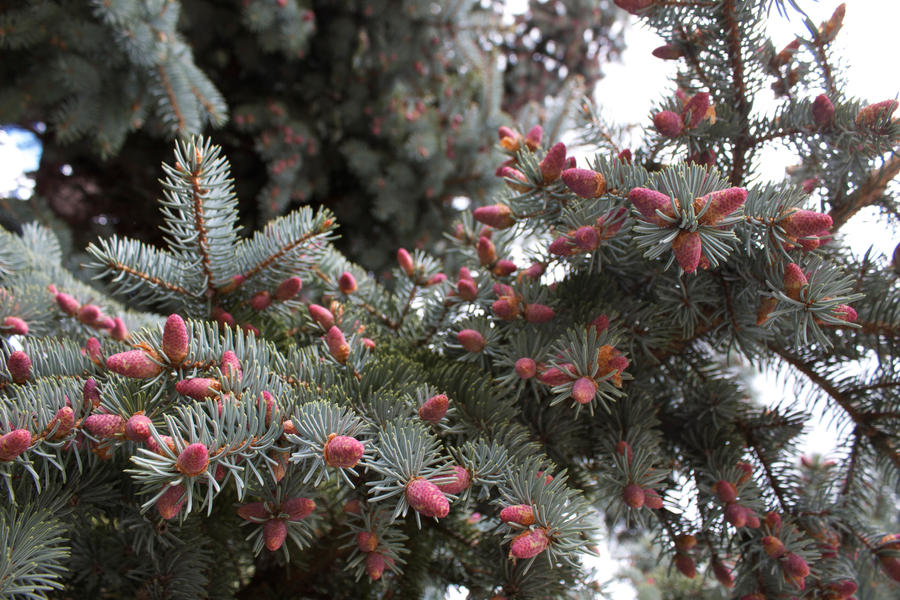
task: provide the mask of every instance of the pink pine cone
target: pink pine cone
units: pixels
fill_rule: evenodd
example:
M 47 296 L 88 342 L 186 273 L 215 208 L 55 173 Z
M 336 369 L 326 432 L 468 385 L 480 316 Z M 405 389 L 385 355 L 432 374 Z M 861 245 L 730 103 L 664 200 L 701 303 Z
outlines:
M 151 431 L 152 423 L 152 419 L 141 413 L 132 415 L 128 420 L 125 425 L 124 433 L 126 438 L 132 441 L 138 442 L 142 442 L 151 437 Z
M 672 243 L 672 248 L 676 261 L 685 273 L 692 273 L 696 271 L 699 265 L 702 252 L 702 245 L 699 232 L 680 231 Z
M 519 315 L 518 303 L 515 297 L 504 296 L 492 303 L 492 312 L 500 319 L 508 321 L 514 321 Z
M 502 204 L 496 204 L 494 205 L 479 207 L 473 211 L 473 215 L 476 221 L 495 228 L 496 229 L 505 229 L 515 224 L 515 219 L 512 214 L 510 207 Z
M 55 299 L 61 310 L 66 314 L 70 316 L 75 316 L 78 312 L 81 304 L 70 295 L 63 293 L 56 293 Z
M 830 229 L 833 223 L 832 219 L 829 215 L 807 210 L 798 210 L 791 213 L 785 218 L 778 223 L 787 234 L 794 237 L 805 237 L 818 235 Z
M 64 406 L 59 409 L 50 423 L 50 427 L 56 427 L 56 431 L 53 435 L 53 439 L 61 439 L 67 436 L 72 430 L 75 424 L 75 418 L 73 409 L 69 406 Z
M 378 539 L 374 532 L 367 531 L 359 531 L 356 536 L 357 547 L 363 552 L 373 552 L 377 547 L 378 543 Z
M 849 305 L 843 304 L 839 304 L 833 310 L 835 317 L 847 322 L 855 322 L 858 317 L 857 311 Z
M 293 521 L 298 521 L 304 519 L 314 511 L 316 504 L 311 498 L 302 497 L 288 499 L 283 501 L 279 511 L 288 514 L 288 520 Z
M 331 311 L 324 307 L 316 304 L 311 304 L 308 309 L 311 317 L 321 328 L 327 330 L 334 326 L 335 320 L 334 316 Z
M 536 556 L 548 548 L 550 541 L 546 534 L 545 529 L 540 528 L 532 531 L 525 531 L 514 538 L 511 544 L 509 556 L 513 558 L 522 559 L 527 559 Z
M 167 319 L 164 327 L 161 345 L 163 352 L 172 364 L 181 364 L 187 356 L 189 345 L 189 340 L 186 325 L 182 317 L 177 314 L 171 314 Z
M 85 382 L 82 390 L 84 406 L 95 408 L 99 406 L 100 402 L 100 396 L 97 382 L 90 376 Z
M 266 521 L 263 527 L 263 536 L 266 548 L 271 551 L 277 551 L 283 544 L 287 535 L 287 526 L 283 521 L 276 519 L 271 519 Z
M 591 379 L 587 377 L 581 377 L 573 383 L 572 396 L 573 399 L 580 404 L 588 404 L 594 399 L 598 385 Z
M 419 417 L 423 420 L 434 424 L 438 423 L 445 415 L 449 406 L 449 398 L 444 394 L 439 394 L 429 398 L 418 410 Z
M 708 199 L 709 203 L 709 207 L 700 219 L 700 223 L 709 226 L 715 226 L 723 219 L 727 217 L 733 213 L 745 203 L 748 194 L 747 189 L 736 187 L 726 189 L 711 193 L 705 199 L 701 199 L 704 203 Z
M 421 478 L 415 478 L 406 485 L 405 496 L 409 506 L 425 517 L 445 518 L 449 512 L 449 502 L 442 492 L 436 485 L 429 481 Z
M 109 439 L 124 431 L 125 421 L 119 414 L 93 414 L 87 417 L 83 422 L 83 426 L 90 434 L 99 439 Z
M 298 277 L 294 276 L 286 279 L 279 284 L 273 296 L 275 300 L 283 302 L 294 298 L 298 294 L 302 287 L 302 280 Z
M 587 225 L 578 228 L 575 232 L 573 240 L 578 247 L 582 250 L 588 252 L 596 249 L 600 241 L 600 237 L 595 227 Z
M 546 323 L 553 319 L 555 315 L 554 310 L 550 307 L 542 304 L 532 303 L 525 306 L 525 318 L 530 323 Z
M 343 272 L 338 279 L 338 288 L 343 294 L 348 295 L 356 291 L 357 289 L 357 283 L 355 278 L 351 272 Z
M 516 374 L 522 379 L 529 379 L 535 376 L 537 370 L 537 366 L 534 360 L 528 357 L 524 357 L 517 360 L 514 367 Z
M 459 494 L 468 488 L 471 483 L 471 476 L 468 470 L 464 467 L 457 465 L 453 466 L 455 481 L 449 483 L 437 485 L 438 489 L 447 494 Z
M 620 8 L 632 14 L 638 14 L 652 5 L 655 0 L 614 0 L 614 4 Z
M 385 567 L 385 561 L 383 555 L 371 551 L 366 558 L 366 572 L 373 581 L 380 579 L 383 574 Z
M 898 107 L 898 100 L 884 100 L 864 107 L 860 109 L 856 117 L 855 121 L 857 125 L 871 127 L 877 124 L 879 120 L 888 119 Z
M 683 50 L 678 46 L 674 44 L 667 44 L 656 48 L 652 51 L 652 55 L 663 60 L 676 60 L 684 56 Z
M 683 132 L 684 126 L 681 116 L 671 111 L 666 110 L 656 113 L 653 118 L 654 125 L 658 132 L 665 137 L 670 138 L 678 137 Z
M 408 277 L 412 277 L 415 272 L 415 267 L 412 258 L 407 250 L 403 248 L 399 248 L 397 252 L 397 261 L 402 271 L 404 271 Z
M 551 254 L 558 256 L 571 256 L 577 254 L 579 251 L 578 246 L 566 236 L 560 236 L 551 243 L 548 249 Z
M 525 142 L 528 147 L 533 151 L 539 147 L 542 139 L 543 130 L 541 125 L 535 125 L 530 129 L 526 135 Z
M 810 574 L 810 569 L 808 564 L 803 558 L 796 554 L 792 553 L 787 553 L 782 560 L 782 566 L 786 574 L 793 578 L 803 580 Z
M 349 344 L 347 343 L 343 333 L 338 327 L 332 326 L 327 333 L 325 337 L 325 341 L 331 355 L 340 363 L 345 363 L 349 357 L 350 349 Z
M 326 443 L 323 450 L 323 456 L 326 464 L 333 467 L 352 468 L 358 464 L 364 453 L 364 444 L 355 438 L 348 436 L 333 436 Z
M 481 333 L 475 330 L 469 329 L 463 329 L 457 335 L 457 340 L 466 351 L 473 353 L 481 352 L 485 346 L 485 340 Z
M 271 516 L 270 512 L 267 507 L 266 503 L 262 502 L 255 502 L 240 506 L 237 511 L 238 515 L 245 520 L 255 522 L 261 522 L 270 518 Z
M 184 496 L 185 492 L 185 488 L 180 484 L 174 486 L 170 486 L 162 496 L 157 500 L 156 505 L 157 511 L 163 519 L 169 520 L 175 517 L 180 510 L 186 499 Z
M 543 182 L 547 184 L 551 183 L 559 178 L 565 166 L 566 160 L 566 147 L 561 141 L 550 148 L 544 158 L 539 164 Z
M 101 345 L 99 341 L 96 337 L 90 337 L 86 342 L 84 350 L 85 354 L 94 362 L 99 365 L 103 365 L 103 357 Z
M 28 326 L 26 322 L 20 318 L 12 316 L 8 316 L 3 320 L 2 327 L 9 330 L 9 333 L 17 335 L 27 335 L 28 331 Z
M 590 169 L 573 168 L 564 170 L 561 174 L 562 180 L 570 190 L 581 198 L 590 199 L 599 197 L 606 193 L 606 181 L 604 175 Z
M 722 502 L 731 504 L 737 500 L 737 490 L 734 484 L 726 480 L 718 480 L 713 487 L 714 492 Z
M 623 488 L 622 499 L 626 505 L 632 508 L 640 508 L 645 505 L 646 495 L 644 489 L 640 486 L 634 483 L 630 483 Z
M 478 293 L 477 286 L 473 280 L 469 279 L 460 279 L 457 284 L 457 295 L 462 299 L 469 302 L 474 301 L 477 297 Z
M 705 92 L 700 92 L 691 97 L 685 104 L 682 110 L 681 117 L 686 118 L 690 112 L 690 119 L 687 126 L 694 129 L 705 117 L 710 105 L 710 101 L 709 94 Z
M 747 522 L 747 514 L 744 507 L 735 502 L 727 505 L 724 512 L 725 520 L 736 528 L 741 528 L 745 526 Z
M 78 320 L 88 325 L 95 325 L 104 318 L 102 311 L 99 306 L 91 304 L 84 305 L 78 310 L 77 317 Z
M 181 472 L 190 477 L 199 475 L 205 472 L 209 463 L 209 452 L 205 445 L 201 443 L 192 443 L 184 448 L 178 456 L 176 462 L 176 468 Z
M 242 371 L 241 364 L 235 352 L 231 350 L 228 350 L 223 353 L 220 365 L 220 369 L 225 376 L 230 377 L 235 377 L 239 382 L 242 378 Z
M 26 451 L 31 443 L 32 438 L 30 432 L 26 429 L 16 429 L 0 436 L 0 461 L 11 461 Z
M 783 283 L 785 290 L 785 294 L 790 298 L 796 301 L 800 301 L 801 295 L 801 291 L 808 286 L 808 281 L 800 266 L 794 263 L 789 263 L 785 269 Z
M 644 505 L 648 508 L 654 510 L 658 510 L 663 508 L 663 499 L 656 490 L 649 488 L 644 489 L 645 498 Z
M 110 370 L 123 376 L 140 379 L 148 379 L 154 377 L 163 371 L 163 367 L 155 362 L 145 351 L 138 349 L 115 354 L 107 358 L 106 363 L 106 367 Z
M 497 259 L 495 247 L 492 241 L 486 236 L 482 235 L 479 239 L 476 247 L 476 251 L 481 265 L 486 266 L 493 264 Z
M 533 509 L 531 505 L 523 504 L 507 506 L 502 509 L 499 516 L 502 521 L 506 523 L 514 523 L 526 526 L 532 525 L 535 521 Z
M 128 335 L 128 331 L 127 327 L 122 319 L 118 317 L 113 319 L 113 325 L 110 331 L 110 336 L 115 340 L 119 341 L 123 341 L 127 339 Z
M 762 537 L 761 542 L 764 550 L 767 555 L 772 558 L 779 558 L 786 553 L 786 549 L 784 543 L 777 537 L 770 535 Z
M 22 351 L 14 351 L 9 356 L 7 360 L 7 367 L 14 382 L 19 384 L 23 383 L 31 378 L 31 370 L 32 364 L 30 359 L 26 353 Z
M 256 311 L 263 311 L 269 307 L 272 303 L 272 299 L 271 294 L 267 291 L 263 290 L 255 294 L 250 298 L 249 303 L 251 308 Z
M 646 220 L 655 223 L 660 224 L 664 223 L 656 213 L 656 211 L 665 212 L 671 208 L 671 202 L 669 196 L 659 191 L 638 187 L 632 189 L 629 193 L 629 199 L 634 206 Z
M 822 127 L 830 123 L 835 113 L 835 109 L 834 106 L 830 100 L 825 94 L 821 94 L 813 101 L 811 110 L 814 122 L 818 127 Z
M 178 393 L 199 401 L 217 396 L 217 392 L 221 389 L 221 385 L 218 380 L 211 378 L 190 378 L 176 382 L 175 388 Z

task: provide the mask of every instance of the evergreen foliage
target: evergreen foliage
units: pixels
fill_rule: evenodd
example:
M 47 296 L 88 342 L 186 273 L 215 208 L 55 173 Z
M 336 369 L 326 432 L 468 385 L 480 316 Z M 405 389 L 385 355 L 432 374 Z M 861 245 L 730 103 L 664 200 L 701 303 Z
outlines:
M 475 598 L 589 598 L 599 588 L 582 563 L 608 531 L 649 534 L 665 571 L 660 583 L 671 598 L 892 598 L 900 591 L 898 334 L 898 273 L 882 255 L 853 256 L 842 244 L 840 228 L 864 206 L 897 206 L 885 189 L 899 171 L 897 101 L 866 104 L 842 88 L 830 52 L 844 9 L 778 54 L 761 34 L 767 1 L 618 1 L 671 40 L 657 55 L 679 60 L 678 93 L 655 107 L 643 147 L 625 151 L 588 102 L 580 132 L 593 152 L 580 168 L 557 136 L 500 126 L 501 188 L 489 204 L 463 214 L 446 234 L 443 255 L 400 248 L 390 279 L 377 281 L 333 247 L 338 222 L 327 208 L 300 208 L 242 236 L 236 186 L 222 148 L 199 136 L 179 139 L 161 175 L 162 246 L 123 236 L 98 240 L 87 249 L 96 289 L 62 268 L 63 254 L 51 229 L 34 224 L 0 236 L 2 359 L 0 370 L 0 594 L 10 597 L 265 598 L 421 598 L 460 584 Z M 841 423 L 843 455 L 832 461 L 797 459 L 797 442 L 819 403 Z M 778 185 L 755 182 L 761 150 L 773 142 L 793 146 L 804 163 Z M 743 369 L 750 365 L 789 370 L 800 383 L 778 400 L 754 398 Z M 771 81 L 782 105 L 772 118 L 751 113 L 752 101 Z M 280 50 L 298 42 L 262 18 L 253 22 Z
M 405 0 L 263 0 L 220 2 L 208 0 L 93 0 L 86 2 L 56 1 L 30 3 L 0 1 L 0 74 L 10 84 L 0 92 L 0 122 L 49 126 L 41 136 L 45 149 L 36 189 L 70 225 L 107 234 L 92 218 L 117 219 L 141 239 L 156 239 L 156 217 L 149 201 L 144 214 L 134 214 L 133 190 L 154 188 L 159 162 L 164 160 L 173 137 L 212 131 L 228 153 L 240 185 L 245 223 L 256 228 L 299 204 L 325 205 L 337 214 L 346 233 L 342 250 L 369 268 L 387 268 L 393 248 L 371 239 L 392 239 L 407 245 L 437 242 L 453 196 L 483 199 L 491 192 L 492 132 L 500 123 L 534 113 L 548 95 L 569 95 L 568 107 L 600 77 L 598 57 L 615 55 L 622 42 L 609 34 L 617 13 L 611 3 L 580 0 L 534 3 L 512 23 L 503 19 L 504 2 Z M 71 177 L 59 176 L 64 163 L 74 168 Z M 92 238 L 79 235 L 77 251 Z

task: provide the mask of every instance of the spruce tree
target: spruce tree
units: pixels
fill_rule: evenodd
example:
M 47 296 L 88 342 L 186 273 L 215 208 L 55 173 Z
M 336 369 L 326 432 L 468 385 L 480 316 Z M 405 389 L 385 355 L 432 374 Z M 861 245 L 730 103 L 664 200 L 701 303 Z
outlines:
M 626 150 L 587 100 L 577 132 L 590 151 L 586 162 L 539 126 L 498 128 L 500 190 L 488 205 L 464 212 L 445 231 L 446 253 L 398 248 L 391 278 L 378 281 L 334 248 L 339 223 L 327 208 L 300 207 L 246 236 L 229 162 L 212 137 L 180 138 L 160 174 L 161 245 L 120 235 L 99 239 L 87 248 L 94 288 L 67 271 L 53 230 L 34 223 L 0 237 L 0 310 L 3 362 L 0 385 L 0 597 L 267 598 L 420 598 L 462 585 L 472 598 L 589 598 L 598 592 L 582 561 L 615 531 L 648 532 L 668 575 L 662 590 L 672 598 L 892 598 L 900 592 L 900 527 L 896 512 L 900 448 L 896 340 L 900 326 L 896 263 L 874 253 L 854 257 L 841 242 L 841 228 L 865 206 L 897 207 L 886 188 L 899 171 L 897 100 L 859 101 L 844 88 L 830 50 L 845 7 L 778 52 L 762 34 L 768 1 L 617 0 L 669 40 L 655 55 L 680 62 L 676 91 L 652 109 L 642 147 Z M 832 462 L 797 462 L 797 442 L 817 402 L 840 415 L 842 455 Z M 801 384 L 778 400 L 754 398 L 744 373 L 747 364 L 789 370 Z M 778 184 L 756 182 L 762 150 L 776 142 L 794 148 L 800 163 Z M 773 117 L 752 112 L 752 100 L 772 88 L 781 105 Z

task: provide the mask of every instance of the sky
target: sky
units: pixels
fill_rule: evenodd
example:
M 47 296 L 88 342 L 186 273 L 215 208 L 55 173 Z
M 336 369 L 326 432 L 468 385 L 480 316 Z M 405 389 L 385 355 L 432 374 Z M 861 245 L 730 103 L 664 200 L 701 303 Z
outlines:
M 900 3 L 892 0 L 847 0 L 847 11 L 842 30 L 834 45 L 845 66 L 848 88 L 854 96 L 872 102 L 897 97 L 900 87 L 900 75 L 896 55 L 897 25 L 900 21 Z M 620 62 L 604 65 L 605 77 L 599 83 L 595 97 L 607 117 L 618 123 L 647 124 L 652 101 L 664 90 L 675 89 L 669 80 L 675 69 L 675 64 L 652 57 L 650 51 L 666 42 L 638 24 L 636 18 L 629 17 L 625 35 L 627 45 Z M 0 129 L 0 196 L 12 190 L 25 197 L 29 196 L 34 183 L 22 174 L 37 167 L 36 148 L 31 139 Z M 854 218 L 845 228 L 845 241 L 855 253 L 862 254 L 872 243 L 877 251 L 890 255 L 900 236 L 877 220 L 873 210 Z M 805 453 L 816 452 L 826 454 L 834 451 L 837 434 L 827 414 L 815 413 L 812 427 L 802 446 Z M 773 9 L 770 19 L 769 34 L 778 50 L 790 42 L 795 34 L 804 30 L 802 23 L 785 20 Z M 758 377 L 755 384 L 761 398 L 779 398 L 793 385 L 791 379 L 768 374 Z M 790 153 L 772 149 L 765 156 L 762 172 L 763 179 L 780 180 L 790 162 Z M 826 20 L 839 2 L 796 0 L 816 24 Z M 622 583 L 607 590 L 613 600 L 633 600 L 637 594 L 629 585 Z M 605 544 L 601 544 L 602 556 L 593 563 L 609 575 L 611 559 Z M 524 0 L 508 0 L 509 12 L 514 13 L 523 11 Z M 466 598 L 465 590 L 452 590 L 447 598 L 453 600 Z

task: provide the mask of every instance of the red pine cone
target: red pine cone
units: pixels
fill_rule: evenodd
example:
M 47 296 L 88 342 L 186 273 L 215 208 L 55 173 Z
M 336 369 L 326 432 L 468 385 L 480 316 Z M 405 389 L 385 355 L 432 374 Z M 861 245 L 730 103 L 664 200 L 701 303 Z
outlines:
M 594 399 L 597 389 L 597 384 L 590 377 L 581 377 L 573 383 L 572 396 L 573 399 L 580 404 L 588 404 Z
M 18 384 L 22 384 L 31 378 L 31 370 L 32 364 L 30 359 L 26 353 L 22 351 L 14 351 L 9 356 L 7 360 L 7 367 L 13 381 Z
M 515 219 L 509 206 L 501 204 L 481 207 L 477 208 L 473 211 L 473 215 L 476 221 L 483 223 L 496 229 L 505 229 L 515 224 Z
M 125 421 L 119 414 L 93 414 L 84 419 L 82 425 L 90 434 L 99 439 L 109 439 L 124 431 Z
M 106 358 L 106 367 L 110 370 L 118 374 L 128 377 L 140 379 L 148 379 L 157 376 L 163 371 L 163 367 L 159 364 L 146 352 L 138 349 L 115 354 Z
M 771 535 L 767 535 L 762 538 L 761 541 L 763 548 L 767 555 L 772 558 L 780 558 L 786 553 L 786 549 L 782 541 L 778 538 Z
M 656 214 L 657 210 L 664 213 L 670 214 L 672 205 L 669 196 L 659 191 L 638 187 L 632 189 L 629 193 L 628 199 L 647 221 L 661 225 L 669 225 Z
M 809 575 L 810 571 L 808 564 L 802 557 L 793 553 L 787 553 L 782 560 L 782 567 L 784 570 L 786 575 L 796 580 L 803 580 Z
M 637 484 L 631 483 L 623 487 L 622 499 L 629 508 L 641 508 L 645 502 L 645 492 L 643 488 Z
M 324 307 L 316 304 L 310 304 L 308 309 L 311 317 L 322 329 L 327 330 L 334 326 L 335 322 L 335 318 L 331 311 Z
M 56 293 L 55 299 L 61 310 L 66 314 L 70 316 L 76 316 L 80 308 L 80 303 L 71 296 L 64 293 Z
M 654 4 L 655 0 L 614 0 L 615 5 L 628 12 L 636 15 Z
M 531 505 L 523 504 L 508 506 L 502 509 L 499 516 L 502 521 L 506 523 L 515 523 L 520 525 L 529 526 L 535 523 L 535 519 L 533 509 Z
M 539 166 L 544 184 L 551 183 L 559 178 L 565 166 L 566 160 L 566 147 L 561 141 L 552 146 L 539 164 Z
M 231 350 L 226 350 L 221 357 L 220 368 L 221 372 L 227 377 L 235 377 L 239 382 L 242 378 L 242 368 L 239 360 L 235 353 Z
M 628 464 L 632 463 L 634 455 L 633 450 L 630 444 L 627 441 L 621 440 L 617 443 L 615 450 L 618 455 L 625 457 Z
M 726 521 L 735 527 L 740 528 L 745 526 L 747 522 L 747 515 L 743 506 L 735 502 L 727 505 L 724 512 Z
M 357 545 L 360 550 L 367 553 L 374 552 L 378 545 L 378 539 L 374 532 L 366 531 L 361 531 L 357 533 L 356 538 Z
M 684 129 L 684 124 L 681 117 L 677 113 L 666 110 L 655 114 L 653 118 L 654 126 L 661 135 L 668 138 L 674 138 L 680 136 Z
M 385 561 L 383 555 L 371 551 L 366 558 L 366 573 L 374 582 L 382 577 L 385 567 Z
M 815 236 L 825 232 L 831 228 L 833 223 L 832 219 L 829 215 L 807 210 L 796 210 L 778 222 L 778 224 L 788 235 L 799 238 L 804 237 Z
M 274 299 L 282 302 L 293 299 L 298 294 L 302 287 L 302 280 L 298 277 L 294 276 L 286 279 L 281 282 L 276 289 L 273 295 Z
M 297 497 L 288 499 L 283 501 L 280 508 L 280 512 L 288 514 L 288 520 L 293 521 L 298 521 L 304 519 L 314 511 L 316 504 L 312 499 L 303 497 Z
M 785 269 L 783 283 L 785 290 L 785 294 L 790 298 L 796 301 L 801 301 L 801 293 L 808 285 L 808 280 L 800 267 L 794 263 L 789 263 Z
M 434 424 L 438 423 L 445 415 L 449 406 L 449 400 L 447 396 L 443 394 L 438 394 L 430 398 L 419 408 L 418 413 L 420 418 L 425 421 Z
M 0 436 L 0 461 L 11 461 L 26 451 L 31 443 L 32 437 L 30 433 L 27 429 L 15 429 Z
M 525 305 L 525 318 L 530 323 L 544 323 L 553 319 L 555 315 L 554 311 L 551 307 L 541 304 L 533 303 Z
M 57 440 L 65 437 L 74 429 L 75 421 L 74 412 L 70 406 L 62 406 L 57 412 L 47 427 L 51 428 L 56 427 L 56 431 L 53 435 L 52 439 Z
M 718 480 L 713 487 L 713 491 L 723 503 L 732 503 L 736 501 L 737 497 L 737 490 L 733 483 L 726 480 Z
M 192 477 L 202 474 L 206 471 L 209 461 L 209 455 L 208 450 L 204 444 L 200 443 L 192 443 L 184 448 L 178 456 L 176 462 L 176 468 L 187 476 Z
M 218 380 L 211 378 L 190 378 L 176 382 L 176 391 L 183 395 L 199 401 L 218 396 L 217 392 L 221 390 L 221 385 Z
M 455 481 L 449 483 L 437 485 L 438 489 L 447 494 L 459 494 L 468 488 L 471 483 L 471 476 L 468 470 L 464 467 L 455 464 L 452 468 L 454 472 Z
M 684 53 L 681 47 L 675 44 L 666 44 L 656 48 L 652 51 L 652 55 L 663 60 L 677 60 L 684 56 Z
M 723 563 L 718 560 L 713 560 L 712 565 L 713 573 L 720 584 L 727 588 L 730 588 L 734 586 L 734 576 L 730 569 Z
M 873 127 L 880 121 L 889 119 L 898 106 L 898 100 L 885 100 L 864 107 L 860 109 L 855 119 L 857 125 L 863 127 Z
M 484 338 L 480 332 L 472 329 L 464 329 L 457 333 L 457 340 L 466 351 L 473 353 L 481 352 L 484 348 L 486 343 Z
M 255 502 L 240 506 L 237 511 L 238 515 L 245 520 L 255 522 L 262 522 L 270 518 L 271 514 L 267 507 L 266 503 L 262 502 Z
M 826 94 L 821 94 L 813 101 L 811 109 L 814 122 L 818 127 L 822 127 L 830 123 L 835 113 L 835 109 L 834 106 Z
M 8 329 L 10 334 L 21 335 L 27 335 L 28 331 L 28 326 L 25 321 L 20 318 L 12 316 L 4 318 L 2 325 L 3 328 Z
M 534 125 L 526 135 L 525 142 L 526 146 L 533 151 L 537 149 L 540 145 L 543 131 L 541 125 Z
M 407 276 L 412 277 L 415 272 L 415 267 L 412 258 L 407 250 L 403 248 L 399 248 L 397 251 L 397 260 L 401 270 L 405 272 Z
M 406 485 L 405 496 L 409 506 L 425 517 L 432 517 L 441 518 L 446 517 L 449 512 L 449 502 L 439 488 L 431 482 L 421 478 L 415 478 Z
M 530 531 L 525 531 L 514 538 L 511 544 L 509 555 L 511 558 L 524 559 L 532 558 L 547 549 L 550 543 L 550 539 L 546 536 L 546 529 L 540 528 Z
M 677 235 L 672 243 L 672 248 L 676 261 L 686 274 L 695 272 L 699 265 L 702 253 L 702 244 L 699 232 L 682 230 Z
M 514 262 L 509 260 L 502 259 L 497 261 L 492 270 L 493 273 L 498 277 L 506 277 L 515 272 L 517 268 Z
M 529 379 L 535 376 L 537 368 L 535 361 L 532 358 L 524 357 L 517 360 L 514 367 L 516 374 L 522 379 Z
M 263 536 L 266 548 L 271 551 L 277 551 L 283 544 L 287 535 L 287 526 L 283 521 L 276 519 L 269 519 L 263 526 Z
M 348 295 L 356 291 L 357 289 L 357 283 L 352 273 L 348 272 L 343 272 L 338 279 L 338 288 L 343 294 Z
M 263 290 L 255 294 L 250 298 L 249 303 L 252 309 L 256 311 L 262 311 L 268 308 L 272 302 L 271 294 L 267 291 Z
M 516 298 L 511 296 L 501 296 L 499 299 L 492 303 L 492 312 L 500 319 L 508 321 L 512 321 L 518 318 L 519 314 L 518 302 Z
M 696 537 L 690 534 L 680 534 L 675 539 L 675 543 L 676 547 L 679 551 L 686 552 L 696 546 L 697 542 Z
M 748 191 L 744 188 L 732 187 L 712 193 L 700 199 L 702 201 L 701 208 L 708 199 L 709 207 L 699 220 L 702 225 L 714 226 L 733 213 L 745 203 Z
M 350 352 L 349 344 L 347 343 L 343 333 L 338 327 L 332 326 L 326 334 L 325 341 L 331 355 L 339 362 L 343 364 L 348 360 Z
M 690 556 L 678 552 L 675 556 L 674 563 L 677 569 L 685 576 L 692 579 L 696 576 L 696 564 Z
M 605 177 L 600 173 L 589 169 L 574 168 L 564 170 L 561 174 L 564 183 L 570 190 L 581 198 L 590 199 L 597 198 L 605 194 L 607 189 Z
M 157 500 L 156 505 L 157 511 L 163 519 L 169 520 L 175 517 L 178 513 L 186 500 L 185 493 L 185 488 L 180 484 L 168 487 L 165 493 Z
M 323 456 L 326 464 L 333 467 L 352 468 L 358 464 L 364 453 L 364 444 L 355 438 L 348 436 L 337 436 L 332 434 L 326 443 L 323 450 Z
M 151 419 L 141 412 L 131 416 L 126 422 L 124 430 L 124 434 L 127 439 L 137 442 L 142 442 L 151 437 L 151 431 L 152 423 Z
M 690 116 L 686 127 L 695 128 L 705 118 L 710 105 L 710 101 L 709 94 L 705 92 L 699 92 L 690 98 L 684 105 L 682 109 L 681 116 L 682 121 Z
M 495 247 L 491 240 L 482 235 L 478 241 L 476 250 L 481 266 L 487 266 L 496 262 L 497 259 Z
M 659 510 L 663 508 L 663 499 L 656 490 L 647 487 L 644 491 L 644 505 L 648 508 L 654 510 Z
M 476 300 L 478 293 L 477 287 L 474 281 L 470 279 L 460 279 L 457 284 L 457 295 L 462 299 L 469 302 Z
M 97 381 L 90 377 L 84 383 L 82 391 L 84 404 L 86 409 L 91 408 L 97 408 L 100 403 L 100 398 Z

